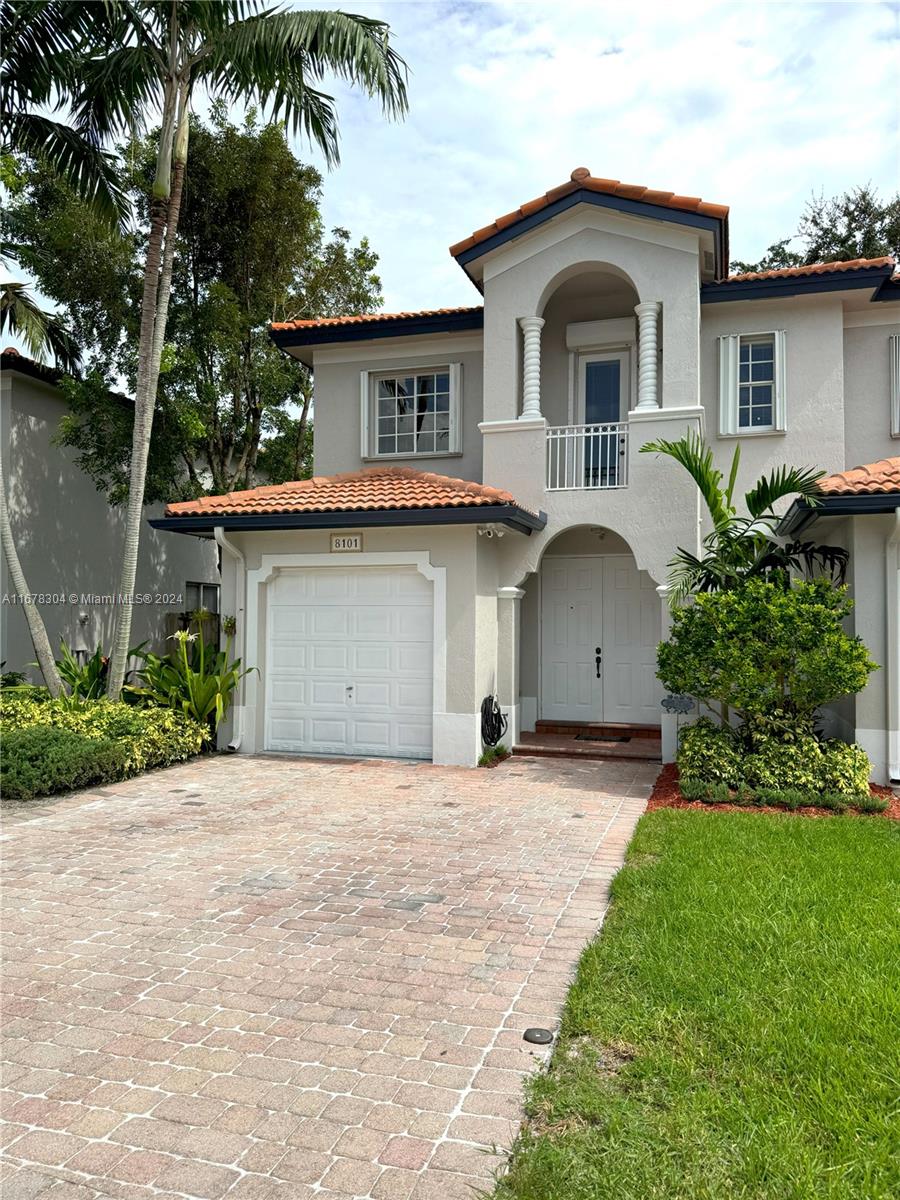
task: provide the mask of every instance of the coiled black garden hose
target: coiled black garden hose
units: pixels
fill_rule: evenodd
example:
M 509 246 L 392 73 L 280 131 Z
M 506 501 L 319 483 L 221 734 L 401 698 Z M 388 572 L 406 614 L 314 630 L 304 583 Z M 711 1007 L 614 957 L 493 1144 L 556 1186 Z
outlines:
M 481 706 L 481 733 L 482 741 L 485 746 L 496 746 L 507 731 L 508 725 L 507 717 L 503 714 L 495 697 L 491 695 L 484 699 Z

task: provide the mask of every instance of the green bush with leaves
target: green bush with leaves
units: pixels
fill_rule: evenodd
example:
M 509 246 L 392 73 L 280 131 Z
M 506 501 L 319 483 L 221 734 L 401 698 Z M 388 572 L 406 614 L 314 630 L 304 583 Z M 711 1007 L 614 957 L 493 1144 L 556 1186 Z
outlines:
M 69 730 L 45 725 L 35 725 L 27 728 L 16 729 L 4 734 L 0 756 L 0 792 L 5 800 L 29 800 L 39 796 L 112 781 L 127 775 L 128 743 L 105 738 L 88 739 Z
M 805 792 L 821 791 L 823 753 L 821 745 L 812 735 L 806 735 L 791 741 L 782 741 L 771 739 L 758 741 L 751 752 L 745 755 L 741 764 L 743 781 L 750 787 L 779 790 L 794 789 Z
M 824 580 L 794 582 L 789 588 L 754 579 L 735 590 L 702 594 L 673 614 L 670 640 L 659 645 L 658 676 L 670 691 L 693 695 L 712 707 L 719 707 L 724 722 L 734 712 L 742 718 L 766 718 L 777 712 L 797 731 L 812 731 L 812 716 L 820 706 L 861 691 L 875 667 L 862 641 L 846 632 L 842 624 L 853 608 L 845 589 Z
M 820 768 L 820 785 L 823 791 L 838 793 L 844 796 L 868 796 L 871 765 L 866 753 L 858 744 L 848 744 L 836 739 L 831 739 L 821 743 L 822 757 Z
M 742 748 L 736 734 L 730 727 L 717 725 L 708 718 L 702 718 L 696 723 L 683 728 L 679 739 L 678 764 L 683 790 L 686 782 L 699 782 L 706 783 L 721 782 L 734 788 L 740 783 L 742 776 L 741 764 Z
M 147 769 L 182 761 L 200 752 L 210 736 L 205 727 L 185 714 L 162 708 L 141 708 L 109 700 L 85 701 L 73 706 L 70 698 L 41 700 L 4 691 L 0 698 L 0 727 L 4 733 L 0 754 L 3 764 L 4 796 L 14 798 L 6 789 L 6 774 L 9 769 L 16 778 L 19 734 L 37 729 L 67 736 L 61 739 L 34 740 L 33 746 L 45 745 L 52 759 L 47 768 L 46 786 L 32 794 L 40 794 L 133 775 Z M 73 782 L 65 783 L 67 776 L 54 764 L 57 756 L 76 743 L 88 757 L 100 746 L 98 775 L 86 777 L 78 774 L 76 768 L 84 756 L 80 754 L 73 766 Z M 27 766 L 22 767 L 29 778 L 40 779 L 39 755 L 30 742 L 22 743 L 28 751 Z M 105 764 L 109 758 L 104 748 L 109 743 L 116 747 L 114 776 L 107 775 Z

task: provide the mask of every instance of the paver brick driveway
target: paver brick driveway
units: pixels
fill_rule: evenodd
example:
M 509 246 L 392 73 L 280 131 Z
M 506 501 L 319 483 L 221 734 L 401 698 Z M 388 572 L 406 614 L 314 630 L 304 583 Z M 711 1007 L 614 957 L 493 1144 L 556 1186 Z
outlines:
M 485 1148 L 508 1145 L 519 1120 L 522 1076 L 540 1061 L 521 1037 L 527 1025 L 554 1026 L 579 951 L 603 918 L 608 888 L 658 768 L 637 762 L 587 763 L 518 759 L 490 772 L 385 763 L 216 757 L 36 806 L 6 816 L 4 850 L 5 1200 L 178 1197 L 238 1200 L 302 1200 L 306 1197 L 370 1197 L 382 1200 L 454 1200 L 486 1187 L 501 1160 Z

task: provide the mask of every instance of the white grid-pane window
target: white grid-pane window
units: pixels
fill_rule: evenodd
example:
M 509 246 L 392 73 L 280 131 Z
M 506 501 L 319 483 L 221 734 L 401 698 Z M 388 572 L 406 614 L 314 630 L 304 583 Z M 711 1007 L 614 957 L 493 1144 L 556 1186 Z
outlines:
M 418 373 L 374 376 L 374 450 L 377 455 L 429 455 L 446 453 L 453 449 L 451 378 L 450 367 L 445 367 Z
M 773 337 L 745 338 L 741 337 L 739 351 L 738 423 L 739 429 L 772 429 L 774 425 L 775 374 L 775 346 Z
M 719 436 L 736 437 L 785 432 L 787 425 L 786 383 L 786 336 L 783 330 L 747 334 L 731 333 L 718 337 L 719 411 Z

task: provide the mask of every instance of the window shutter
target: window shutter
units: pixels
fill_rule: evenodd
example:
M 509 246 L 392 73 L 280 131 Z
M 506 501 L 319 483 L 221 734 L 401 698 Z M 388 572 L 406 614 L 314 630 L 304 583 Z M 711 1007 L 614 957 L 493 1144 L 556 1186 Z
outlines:
M 738 432 L 738 383 L 739 337 L 736 333 L 718 337 L 719 379 L 719 433 L 724 436 L 735 436 Z
M 890 368 L 891 433 L 892 437 L 900 437 L 900 335 L 889 335 Z
M 460 452 L 462 448 L 462 434 L 461 423 L 462 407 L 461 378 L 462 366 L 460 362 L 449 363 L 450 381 L 450 405 L 451 411 L 449 449 L 452 452 Z
M 373 452 L 370 434 L 370 398 L 369 375 L 368 371 L 362 371 L 360 375 L 360 431 L 361 435 L 360 450 L 361 457 L 364 459 L 370 456 Z
M 786 335 L 784 330 L 777 330 L 773 332 L 774 344 L 774 398 L 773 421 L 775 430 L 785 431 L 787 427 L 786 388 Z

